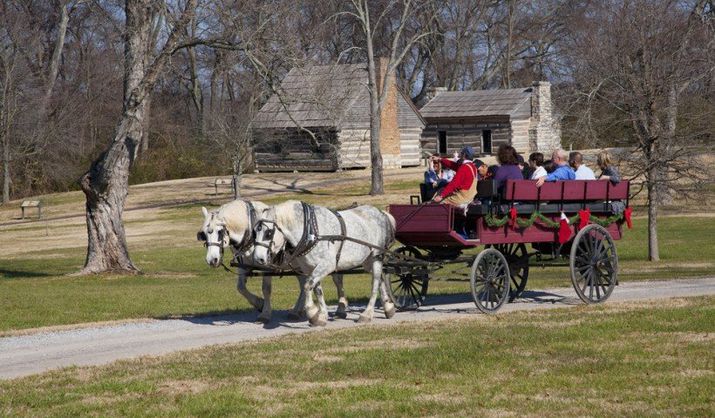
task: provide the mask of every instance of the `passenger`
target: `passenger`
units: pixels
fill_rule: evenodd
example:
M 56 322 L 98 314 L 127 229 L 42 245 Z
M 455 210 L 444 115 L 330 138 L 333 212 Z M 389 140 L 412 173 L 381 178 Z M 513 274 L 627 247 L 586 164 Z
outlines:
M 526 163 L 523 156 L 517 153 L 517 157 L 518 165 L 521 171 L 523 180 L 524 179 L 530 179 L 532 174 L 533 174 L 533 169 L 527 164 Z
M 442 169 L 440 161 L 433 161 L 431 167 L 424 173 L 425 183 L 431 186 L 436 189 L 442 187 L 448 183 L 453 179 L 454 175 L 454 171 L 449 169 Z
M 593 171 L 583 163 L 583 155 L 579 152 L 571 152 L 569 155 L 569 164 L 575 171 L 575 180 L 594 180 L 596 179 Z
M 499 167 L 498 165 L 492 165 L 487 167 L 487 174 L 486 179 L 493 179 L 496 175 L 498 171 Z
M 550 174 L 554 172 L 556 168 L 556 167 L 551 159 L 544 161 L 544 165 L 543 166 L 547 174 Z M 534 178 L 535 180 L 539 178 Z
M 549 181 L 549 182 L 562 180 L 575 180 L 575 174 L 572 168 L 568 164 L 568 154 L 562 149 L 556 149 L 552 155 L 552 159 L 555 169 L 552 173 L 548 174 L 537 179 L 536 187 L 540 187 L 544 182 Z
M 454 162 L 447 158 L 432 157 L 433 161 L 437 160 L 441 162 L 444 167 L 454 170 L 456 173 L 453 180 L 446 185 L 442 190 L 434 196 L 433 201 L 439 203 L 445 203 L 457 206 L 465 205 L 472 202 L 477 193 L 477 170 L 472 160 L 474 152 L 471 146 L 464 147 L 459 155 L 459 161 Z
M 597 159 L 597 164 L 601 170 L 601 174 L 597 179 L 610 180 L 613 185 L 617 184 L 621 181 L 620 175 L 616 167 L 612 165 L 611 159 L 609 154 L 605 149 L 598 154 Z
M 500 166 L 493 180 L 497 182 L 497 187 L 501 188 L 505 182 L 505 181 L 510 179 L 517 180 L 523 179 L 523 175 L 518 165 L 517 154 L 513 147 L 508 145 L 501 145 L 498 150 L 497 155 L 497 159 Z
M 532 175 L 528 178 L 533 180 L 548 174 L 545 168 L 543 167 L 544 163 L 544 157 L 542 153 L 537 152 L 530 154 L 529 159 L 529 165 L 532 170 Z
M 478 159 L 477 159 L 473 161 L 475 165 L 477 168 L 477 174 L 478 180 L 486 180 L 488 177 L 488 167 L 482 160 Z

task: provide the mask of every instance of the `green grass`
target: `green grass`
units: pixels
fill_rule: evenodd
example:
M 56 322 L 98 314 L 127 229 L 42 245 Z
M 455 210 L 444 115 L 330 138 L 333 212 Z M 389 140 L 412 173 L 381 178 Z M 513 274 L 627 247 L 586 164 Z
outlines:
M 84 260 L 84 248 L 44 251 L 39 258 L 0 260 L 0 332 L 44 326 L 136 318 L 194 315 L 251 309 L 246 301 L 236 293 L 234 277 L 220 269 L 211 269 L 204 263 L 205 250 L 193 240 L 193 234 L 177 235 L 173 232 L 163 236 L 160 245 L 146 244 L 132 250 L 132 259 L 145 273 L 137 276 L 106 275 L 85 277 L 71 277 L 67 275 L 80 269 Z M 712 257 L 715 252 L 715 222 L 710 218 L 669 217 L 660 219 L 661 254 L 663 261 L 656 263 L 645 262 L 646 248 L 645 219 L 636 220 L 634 229 L 625 231 L 623 240 L 617 243 L 620 260 L 620 281 L 710 276 L 715 273 Z M 469 283 L 464 275 L 466 267 L 456 272 L 449 268 L 437 273 L 430 283 L 429 294 L 469 293 Z M 532 264 L 528 289 L 540 289 L 557 286 L 570 286 L 568 267 L 541 267 Z M 290 309 L 297 298 L 296 281 L 292 278 L 275 279 L 273 291 L 275 309 Z M 364 275 L 347 277 L 345 281 L 348 297 L 354 301 L 365 301 L 369 291 L 369 279 Z M 186 219 L 197 220 L 198 206 L 191 205 L 162 212 L 159 217 L 186 224 Z M 335 288 L 328 278 L 324 286 L 329 303 L 335 303 Z M 249 281 L 249 287 L 256 293 L 260 292 L 260 278 Z
M 485 316 L 477 315 L 458 320 L 385 327 L 375 326 L 291 336 L 258 343 L 212 347 L 163 357 L 118 362 L 104 367 L 68 369 L 0 383 L 0 416 L 66 416 L 89 415 L 114 416 L 310 416 L 616 416 L 712 416 L 715 412 L 715 365 L 713 361 L 713 336 L 715 332 L 715 297 L 703 297 L 644 303 L 620 304 Z

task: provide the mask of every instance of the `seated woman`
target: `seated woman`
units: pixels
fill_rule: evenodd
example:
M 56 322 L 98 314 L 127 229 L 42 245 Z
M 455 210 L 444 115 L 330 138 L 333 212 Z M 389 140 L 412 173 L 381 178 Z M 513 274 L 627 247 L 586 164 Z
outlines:
M 598 154 L 597 159 L 597 164 L 601 171 L 601 175 L 597 178 L 600 180 L 610 180 L 613 185 L 617 184 L 621 181 L 620 175 L 616 167 L 612 165 L 611 159 L 609 154 L 605 149 Z
M 442 169 L 441 162 L 439 161 L 432 161 L 432 165 L 424 174 L 423 201 L 427 200 L 431 200 L 437 191 L 448 184 L 454 177 L 454 171 L 450 169 Z
M 500 166 L 493 179 L 497 183 L 497 187 L 501 189 L 507 180 L 511 179 L 516 180 L 523 180 L 523 175 L 518 165 L 517 154 L 514 148 L 509 145 L 502 144 L 499 148 L 497 154 L 497 160 Z
M 544 156 L 541 152 L 536 152 L 529 155 L 529 166 L 533 169 L 532 174 L 530 177 L 531 181 L 547 175 L 548 174 L 546 170 L 543 166 L 544 166 Z

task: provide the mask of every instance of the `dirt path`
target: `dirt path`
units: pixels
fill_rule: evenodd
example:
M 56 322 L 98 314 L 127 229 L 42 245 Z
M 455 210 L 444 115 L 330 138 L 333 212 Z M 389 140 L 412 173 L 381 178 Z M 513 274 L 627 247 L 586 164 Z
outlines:
M 74 365 L 81 366 L 106 364 L 117 360 L 145 356 L 154 356 L 217 344 L 234 343 L 319 330 L 307 326 L 305 322 L 290 322 L 286 320 L 286 311 L 275 312 L 273 322 L 265 326 L 254 323 L 255 313 L 183 319 L 135 321 L 124 323 L 105 324 L 68 330 L 31 332 L 27 335 L 0 338 L 0 378 L 5 379 L 20 377 Z M 689 279 L 665 281 L 624 283 L 616 289 L 608 303 L 705 295 L 715 295 L 715 277 L 703 279 Z M 380 325 L 397 324 L 403 322 L 434 320 L 455 317 L 472 316 L 476 319 L 482 318 L 467 295 L 455 295 L 429 298 L 429 304 L 413 312 L 400 312 L 391 320 L 386 320 L 379 311 L 373 323 Z M 570 287 L 527 292 L 523 298 L 503 308 L 503 312 L 544 309 L 582 305 Z M 350 312 L 348 320 L 331 320 L 325 331 L 358 326 L 355 322 L 358 312 Z

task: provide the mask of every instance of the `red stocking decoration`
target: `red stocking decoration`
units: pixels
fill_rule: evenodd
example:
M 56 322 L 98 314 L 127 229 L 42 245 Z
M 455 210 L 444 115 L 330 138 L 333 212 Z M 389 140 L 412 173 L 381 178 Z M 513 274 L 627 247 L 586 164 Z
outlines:
M 510 220 L 509 223 L 512 228 L 515 227 L 516 223 L 517 215 L 517 210 L 515 207 L 511 207 L 509 211 Z
M 579 229 L 582 229 L 588 225 L 590 218 L 590 210 L 591 209 L 587 208 L 583 210 L 579 210 L 578 214 L 580 219 L 579 225 Z
M 631 229 L 632 227 L 632 209 L 631 207 L 627 207 L 624 212 L 624 216 L 628 229 Z
M 569 226 L 569 220 L 563 212 L 561 214 L 559 232 L 558 230 L 559 243 L 562 244 L 566 243 L 569 239 L 571 235 L 571 230 Z

